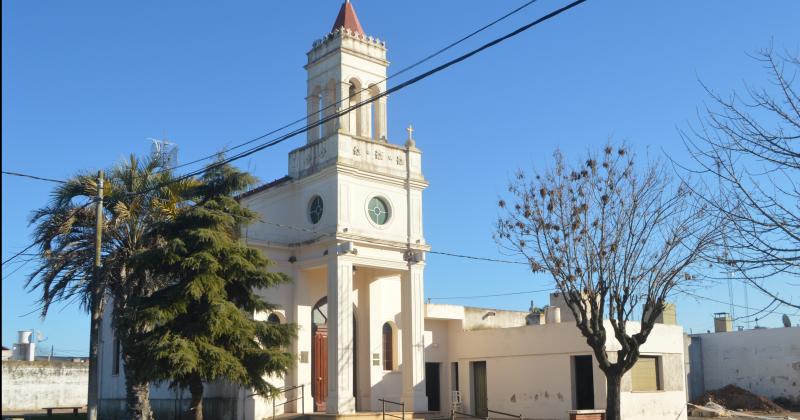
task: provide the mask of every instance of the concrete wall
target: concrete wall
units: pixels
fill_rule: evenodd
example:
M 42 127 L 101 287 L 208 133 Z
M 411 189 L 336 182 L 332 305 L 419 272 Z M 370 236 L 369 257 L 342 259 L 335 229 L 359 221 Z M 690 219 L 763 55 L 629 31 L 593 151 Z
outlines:
M 525 318 L 527 312 L 501 310 L 472 307 L 464 307 L 464 313 L 465 317 L 464 322 L 464 329 L 469 330 L 518 327 L 526 325 Z
M 700 337 L 685 335 L 684 339 L 685 347 L 685 361 L 687 396 L 688 400 L 692 400 L 700 396 L 705 390 L 702 359 L 702 349 Z
M 800 327 L 761 329 L 692 335 L 691 347 L 699 345 L 697 349 L 691 348 L 690 355 L 693 372 L 702 371 L 704 390 L 713 390 L 732 384 L 772 399 L 779 397 L 798 398 L 800 394 Z M 693 395 L 704 392 L 693 389 Z
M 39 410 L 45 407 L 82 406 L 87 405 L 88 369 L 88 364 L 82 363 L 60 362 L 44 362 L 4 361 L 2 363 L 2 411 L 25 410 Z

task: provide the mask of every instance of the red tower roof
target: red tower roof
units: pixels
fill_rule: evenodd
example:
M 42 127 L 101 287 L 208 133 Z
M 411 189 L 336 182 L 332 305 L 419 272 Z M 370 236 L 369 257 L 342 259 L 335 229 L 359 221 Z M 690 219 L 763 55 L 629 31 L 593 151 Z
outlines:
M 356 33 L 364 34 L 363 30 L 352 5 L 349 0 L 347 0 L 342 5 L 335 22 L 331 31 L 333 31 L 341 27 L 344 27 Z

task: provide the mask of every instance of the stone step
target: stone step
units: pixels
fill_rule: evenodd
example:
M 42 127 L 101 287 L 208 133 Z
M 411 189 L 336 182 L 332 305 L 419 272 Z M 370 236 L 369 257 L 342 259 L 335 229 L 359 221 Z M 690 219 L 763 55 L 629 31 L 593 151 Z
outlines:
M 358 413 L 340 414 L 314 413 L 298 414 L 300 413 L 287 413 L 275 416 L 274 420 L 383 420 L 383 412 L 356 412 Z M 440 413 L 428 412 L 422 412 L 418 413 L 406 412 L 404 420 L 450 420 L 449 416 Z M 386 420 L 399 420 L 403 413 L 401 412 L 390 412 L 386 411 Z M 272 420 L 272 417 L 267 417 L 262 420 Z

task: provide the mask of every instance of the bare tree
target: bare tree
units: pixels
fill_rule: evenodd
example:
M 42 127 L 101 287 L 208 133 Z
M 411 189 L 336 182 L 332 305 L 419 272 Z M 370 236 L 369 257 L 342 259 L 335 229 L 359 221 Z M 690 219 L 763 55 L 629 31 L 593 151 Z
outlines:
M 529 178 L 521 171 L 509 187 L 510 201 L 500 200 L 499 205 L 505 211 L 498 221 L 495 238 L 503 246 L 527 257 L 532 270 L 549 272 L 575 318 L 578 329 L 585 338 L 607 380 L 606 420 L 620 419 L 620 379 L 638 360 L 640 346 L 645 343 L 671 292 L 678 287 L 699 281 L 691 272 L 715 242 L 716 228 L 705 204 L 699 203 L 683 183 L 674 183 L 662 162 L 646 162 L 639 171 L 634 157 L 625 147 L 617 148 L 608 145 L 598 154 L 590 153 L 575 166 L 569 166 L 559 151 L 554 152 L 554 168 Z M 607 347 L 620 348 L 611 352 Z
M 717 260 L 761 291 L 785 305 L 800 308 L 800 303 L 778 293 L 767 281 L 775 281 L 777 274 L 800 276 L 800 144 L 800 97 L 794 88 L 795 78 L 800 67 L 799 57 L 787 55 L 780 58 L 770 47 L 757 53 L 754 58 L 762 63 L 769 75 L 771 88 L 746 87 L 743 95 L 733 94 L 723 97 L 704 85 L 706 91 L 712 100 L 712 105 L 706 108 L 698 126 L 681 134 L 698 167 L 691 170 L 713 176 L 718 182 L 712 187 L 720 189 L 719 200 L 708 200 L 729 227 L 720 245 L 724 251 Z

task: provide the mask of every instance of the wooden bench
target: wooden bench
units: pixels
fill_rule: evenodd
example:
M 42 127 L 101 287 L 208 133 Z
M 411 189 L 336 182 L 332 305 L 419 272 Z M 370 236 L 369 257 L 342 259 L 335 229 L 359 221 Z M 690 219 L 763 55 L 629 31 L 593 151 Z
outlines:
M 47 416 L 52 416 L 53 414 L 53 410 L 67 410 L 71 409 L 73 413 L 73 415 L 77 415 L 79 412 L 79 410 L 85 408 L 85 406 L 80 406 L 76 407 L 47 407 L 41 408 L 47 411 Z

